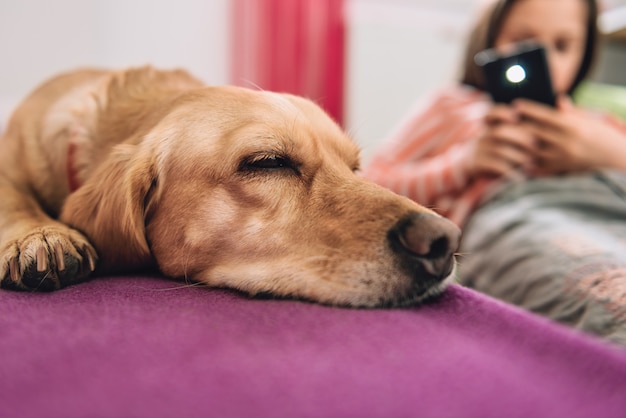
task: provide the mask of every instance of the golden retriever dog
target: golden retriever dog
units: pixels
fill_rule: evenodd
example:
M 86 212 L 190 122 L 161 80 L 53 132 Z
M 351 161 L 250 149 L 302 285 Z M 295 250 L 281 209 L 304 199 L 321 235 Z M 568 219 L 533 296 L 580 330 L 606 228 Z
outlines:
M 232 288 L 254 295 L 296 298 L 326 304 L 355 307 L 398 306 L 418 302 L 440 293 L 449 280 L 461 231 L 449 221 L 420 206 L 358 176 L 360 150 L 316 104 L 301 97 L 229 86 L 206 86 L 183 70 L 163 71 L 147 67 L 115 72 L 85 69 L 61 75 L 40 86 L 16 109 L 0 141 L 0 278 L 3 289 L 54 290 L 96 275 L 143 271 L 156 267 L 166 276 L 210 286 Z

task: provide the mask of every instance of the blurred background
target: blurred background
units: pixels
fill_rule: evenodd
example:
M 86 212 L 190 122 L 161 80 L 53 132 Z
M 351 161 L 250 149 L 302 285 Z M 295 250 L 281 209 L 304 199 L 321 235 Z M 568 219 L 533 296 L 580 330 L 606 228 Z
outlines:
M 415 102 L 432 90 L 455 79 L 467 29 L 479 0 L 54 0 L 1 0 L 0 8 L 0 130 L 12 108 L 39 83 L 55 73 L 84 66 L 114 68 L 151 64 L 162 68 L 184 67 L 209 84 L 232 84 L 301 94 L 317 101 L 343 126 L 360 145 L 365 161 Z M 626 86 L 626 0 L 604 0 L 601 27 L 607 35 L 593 78 L 599 82 Z

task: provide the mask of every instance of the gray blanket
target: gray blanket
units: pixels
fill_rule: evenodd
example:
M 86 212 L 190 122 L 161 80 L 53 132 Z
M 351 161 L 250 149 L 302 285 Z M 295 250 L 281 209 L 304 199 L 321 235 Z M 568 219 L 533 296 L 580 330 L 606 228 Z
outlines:
M 471 218 L 465 228 L 459 263 L 459 280 L 463 284 L 553 319 L 604 337 L 626 346 L 626 173 L 604 171 L 572 176 L 544 178 L 509 184 L 486 201 Z

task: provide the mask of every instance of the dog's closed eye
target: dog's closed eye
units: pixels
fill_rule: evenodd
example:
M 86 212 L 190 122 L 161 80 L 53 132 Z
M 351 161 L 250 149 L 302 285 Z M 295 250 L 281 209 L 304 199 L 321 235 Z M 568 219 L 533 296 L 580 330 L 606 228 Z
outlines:
M 279 155 L 281 154 L 265 153 L 257 153 L 243 159 L 239 167 L 239 171 L 244 172 L 269 171 L 280 170 L 290 170 L 299 175 L 299 164 L 287 156 Z

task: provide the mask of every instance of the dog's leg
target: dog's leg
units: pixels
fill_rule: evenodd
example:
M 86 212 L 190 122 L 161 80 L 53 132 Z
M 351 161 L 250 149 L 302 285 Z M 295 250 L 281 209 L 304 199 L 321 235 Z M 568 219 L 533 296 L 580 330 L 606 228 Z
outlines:
M 95 267 L 96 252 L 83 234 L 56 219 L 69 192 L 68 181 L 70 174 L 67 158 L 73 133 L 78 126 L 80 132 L 93 121 L 96 104 L 93 94 L 106 79 L 107 72 L 96 70 L 83 70 L 60 75 L 49 80 L 35 89 L 14 111 L 0 139 L 0 287 L 18 289 L 53 290 L 88 277 Z
M 18 290 L 54 290 L 87 278 L 95 268 L 96 256 L 95 250 L 82 234 L 55 220 L 47 215 L 33 196 L 0 173 L 0 287 Z

